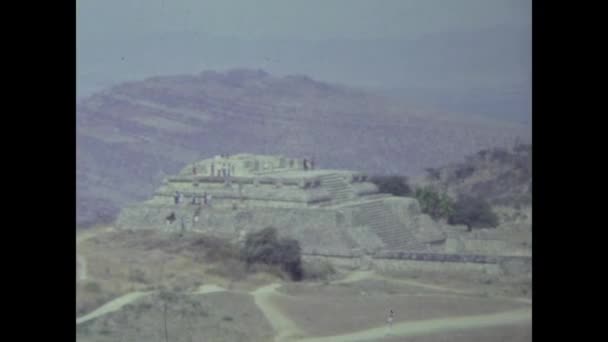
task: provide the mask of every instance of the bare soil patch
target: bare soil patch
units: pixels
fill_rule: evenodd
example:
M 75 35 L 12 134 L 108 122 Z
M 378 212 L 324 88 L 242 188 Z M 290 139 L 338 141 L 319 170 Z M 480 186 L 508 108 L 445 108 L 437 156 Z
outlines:
M 435 292 L 424 290 L 416 292 L 409 288 L 406 292 L 392 294 L 377 292 L 372 296 L 361 295 L 357 287 L 348 284 L 321 287 L 296 289 L 288 284 L 286 292 L 292 294 L 273 297 L 275 305 L 299 326 L 303 331 L 313 336 L 322 336 L 342 334 L 381 326 L 385 324 L 389 309 L 396 311 L 395 323 L 455 316 L 474 315 L 507 311 L 527 306 L 524 304 L 498 299 Z

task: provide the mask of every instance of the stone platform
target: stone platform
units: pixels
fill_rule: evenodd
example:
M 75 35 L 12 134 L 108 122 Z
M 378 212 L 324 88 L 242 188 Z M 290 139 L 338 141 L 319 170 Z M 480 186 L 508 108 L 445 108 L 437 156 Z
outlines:
M 441 226 L 420 211 L 418 203 L 415 199 L 379 194 L 376 186 L 363 173 L 343 170 L 311 169 L 310 161 L 305 165 L 303 159 L 294 159 L 277 156 L 265 156 L 241 154 L 208 159 L 188 165 L 177 175 L 166 178 L 162 185 L 148 201 L 127 207 L 119 215 L 117 227 L 128 229 L 194 230 L 237 239 L 247 232 L 271 226 L 278 228 L 280 234 L 298 239 L 305 253 L 349 253 L 354 250 L 375 253 L 381 251 L 431 251 L 442 245 L 446 237 Z M 175 218 L 168 222 L 167 217 Z

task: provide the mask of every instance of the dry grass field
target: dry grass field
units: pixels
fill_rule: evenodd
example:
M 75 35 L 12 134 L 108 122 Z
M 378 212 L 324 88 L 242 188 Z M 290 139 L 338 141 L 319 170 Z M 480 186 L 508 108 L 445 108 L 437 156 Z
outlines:
M 531 341 L 530 281 L 480 274 L 439 274 L 435 272 L 380 273 L 373 271 L 339 269 L 337 280 L 289 282 L 270 272 L 246 273 L 222 243 L 195 233 L 180 236 L 158 232 L 131 232 L 106 229 L 79 235 L 77 241 L 77 338 L 79 342 L 100 341 L 139 341 L 162 340 L 168 335 L 170 341 L 295 341 L 310 342 L 333 341 L 417 341 Z M 390 309 L 395 311 L 394 326 L 390 336 L 385 319 Z

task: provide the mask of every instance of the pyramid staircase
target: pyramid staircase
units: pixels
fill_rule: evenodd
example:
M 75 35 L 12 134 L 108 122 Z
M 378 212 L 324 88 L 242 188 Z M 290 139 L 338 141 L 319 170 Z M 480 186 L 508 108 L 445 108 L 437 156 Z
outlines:
M 333 199 L 332 203 L 338 203 L 342 202 L 347 201 L 353 198 L 353 190 L 345 180 L 338 174 L 333 173 L 331 174 L 321 176 L 321 185 L 327 189 L 331 194 Z
M 357 205 L 360 209 L 355 213 L 355 221 L 357 225 L 367 226 L 380 237 L 381 240 L 385 243 L 387 250 L 423 251 L 426 250 L 426 245 L 418 241 L 413 234 L 411 230 L 408 229 L 399 221 L 398 216 L 393 213 L 384 205 L 382 201 L 372 201 Z

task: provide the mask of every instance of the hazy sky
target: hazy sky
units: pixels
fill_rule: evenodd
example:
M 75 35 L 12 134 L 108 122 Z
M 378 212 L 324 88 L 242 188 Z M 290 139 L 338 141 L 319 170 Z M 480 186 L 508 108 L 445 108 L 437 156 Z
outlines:
M 194 73 L 207 69 L 222 69 L 241 66 L 263 68 L 276 74 L 305 73 L 317 79 L 399 91 L 411 90 L 409 94 L 423 102 L 440 102 L 453 98 L 442 106 L 456 110 L 469 110 L 483 102 L 484 111 L 513 111 L 519 119 L 529 116 L 531 57 L 531 0 L 240 0 L 77 0 L 78 93 L 80 97 L 115 83 L 159 74 Z M 420 94 L 427 95 L 429 99 L 422 99 Z
M 330 38 L 411 38 L 430 33 L 458 30 L 462 31 L 479 30 L 500 26 L 516 28 L 531 27 L 531 0 L 255 0 L 220 0 L 216 1 L 200 0 L 78 0 L 78 24 L 79 40 L 120 36 L 124 38 L 153 33 L 172 31 L 195 31 L 212 35 L 235 36 L 245 38 L 277 38 L 323 40 Z

